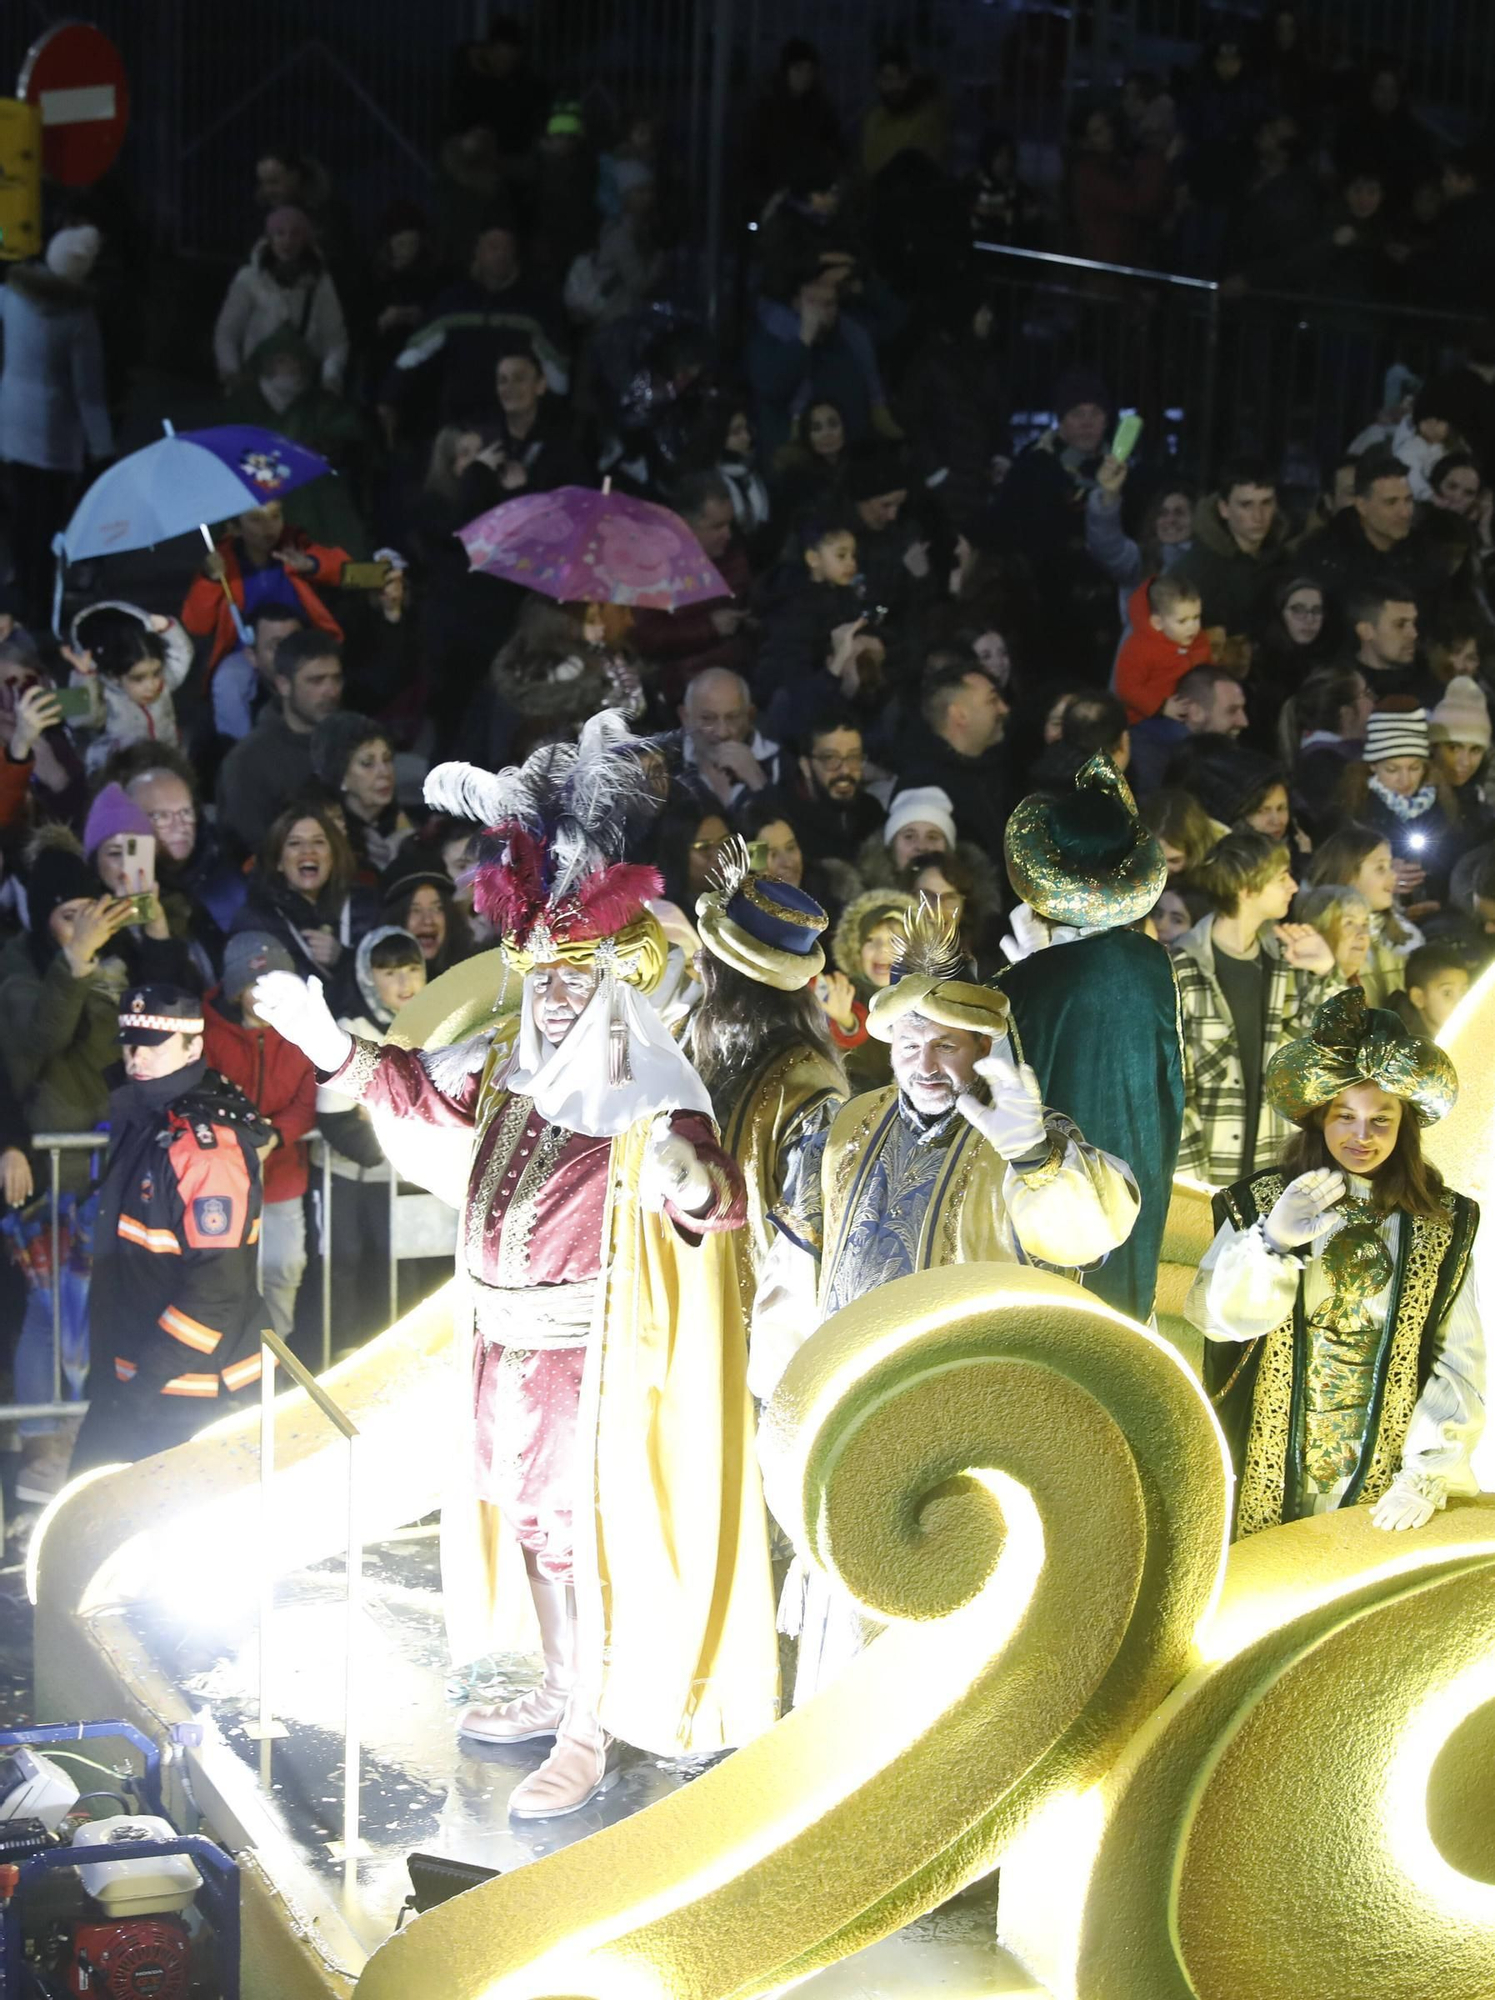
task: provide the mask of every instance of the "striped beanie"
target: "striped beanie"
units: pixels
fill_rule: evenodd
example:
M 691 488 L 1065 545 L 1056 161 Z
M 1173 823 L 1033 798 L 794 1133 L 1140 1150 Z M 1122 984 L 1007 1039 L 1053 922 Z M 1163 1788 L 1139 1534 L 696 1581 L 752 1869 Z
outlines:
M 1363 754 L 1366 763 L 1371 764 L 1403 757 L 1419 758 L 1425 761 L 1431 756 L 1427 713 L 1421 706 L 1408 710 L 1375 709 L 1368 719 Z

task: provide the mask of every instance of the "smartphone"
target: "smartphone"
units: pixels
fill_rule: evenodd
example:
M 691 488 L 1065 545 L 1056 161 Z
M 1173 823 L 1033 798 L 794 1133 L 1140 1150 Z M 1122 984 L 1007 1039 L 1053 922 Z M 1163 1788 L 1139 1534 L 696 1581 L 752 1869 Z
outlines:
M 349 590 L 381 591 L 388 582 L 393 567 L 388 561 L 370 562 L 349 561 L 343 565 L 339 580 L 341 587 Z
M 1119 422 L 1111 446 L 1111 456 L 1123 463 L 1129 460 L 1143 429 L 1143 420 L 1134 413 L 1122 417 Z
M 79 722 L 88 720 L 93 712 L 93 694 L 91 688 L 84 686 L 64 686 L 53 691 L 62 722 Z
M 126 835 L 123 873 L 125 892 L 133 896 L 146 895 L 153 890 L 155 882 L 155 840 L 153 835 Z
M 132 906 L 133 913 L 131 921 L 135 924 L 146 924 L 150 919 L 152 912 L 153 895 L 149 892 L 138 892 L 131 895 L 128 899 Z

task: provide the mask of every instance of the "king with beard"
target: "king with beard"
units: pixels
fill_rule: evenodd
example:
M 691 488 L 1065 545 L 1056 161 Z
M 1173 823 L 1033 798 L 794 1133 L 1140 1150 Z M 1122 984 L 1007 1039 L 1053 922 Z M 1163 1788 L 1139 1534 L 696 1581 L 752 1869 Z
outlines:
M 261 1015 L 301 1048 L 340 1092 L 387 1116 L 471 1134 L 467 1191 L 459 1237 L 471 1445 L 467 1467 L 443 1515 L 443 1574 L 454 1657 L 472 1659 L 471 1637 L 503 1645 L 501 1572 L 521 1551 L 546 1663 L 540 1686 L 507 1702 L 469 1706 L 458 1730 L 481 1743 L 555 1742 L 508 1802 L 513 1817 L 536 1820 L 579 1811 L 613 1780 L 615 1739 L 661 1756 L 738 1746 L 775 1720 L 777 1679 L 766 1527 L 754 1455 L 740 1291 L 729 1239 L 746 1215 L 741 1173 L 718 1145 L 708 1092 L 648 1000 L 664 976 L 668 943 L 646 904 L 663 890 L 657 873 L 621 858 L 660 798 L 649 753 L 614 713 L 588 721 L 577 745 L 543 745 L 525 765 L 492 775 L 465 764 L 440 766 L 426 782 L 431 804 L 484 824 L 473 892 L 523 990 L 517 1038 L 486 1035 L 434 1052 L 361 1041 L 337 1027 L 316 984 L 267 973 L 255 989 Z M 488 1570 L 473 1590 L 455 1585 L 464 1535 L 483 1549 Z M 465 1527 L 475 1498 L 482 1516 L 475 1537 Z
M 1034 1073 L 1009 1052 L 1007 1002 L 1001 994 L 960 977 L 964 962 L 952 928 L 926 903 L 912 912 L 900 964 L 869 1010 L 869 1031 L 890 1045 L 894 1084 L 848 1101 L 829 1128 L 802 1145 L 787 1173 L 784 1196 L 773 1216 L 779 1235 L 762 1268 L 753 1321 L 749 1384 L 765 1400 L 806 1334 L 843 1307 L 895 1279 L 955 1262 L 1026 1263 L 1076 1277 L 1126 1241 L 1140 1209 L 1136 1179 L 1123 1162 L 1087 1143 L 1074 1123 L 1045 1108 Z M 797 1566 L 781 1606 L 780 1627 L 800 1636 L 795 1704 L 808 1700 L 872 1636 L 862 1620 L 833 1594 L 819 1573 Z

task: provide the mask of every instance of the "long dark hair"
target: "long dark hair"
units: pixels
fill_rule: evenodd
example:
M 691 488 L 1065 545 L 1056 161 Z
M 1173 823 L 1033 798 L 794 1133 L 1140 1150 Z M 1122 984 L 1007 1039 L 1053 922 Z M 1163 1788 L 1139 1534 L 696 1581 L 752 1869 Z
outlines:
M 1435 1219 L 1443 1215 L 1441 1200 L 1444 1184 L 1440 1171 L 1423 1155 L 1419 1125 L 1411 1105 L 1405 1104 L 1392 1152 L 1371 1177 L 1370 1205 L 1381 1216 L 1395 1211 Z M 1324 1138 L 1324 1126 L 1330 1106 L 1326 1104 L 1308 1114 L 1284 1153 L 1280 1169 L 1288 1179 L 1323 1168 L 1339 1169 Z
M 309 819 L 318 825 L 328 841 L 332 860 L 331 873 L 317 899 L 319 904 L 325 899 L 340 904 L 348 893 L 356 874 L 356 861 L 346 833 L 334 814 L 320 802 L 304 798 L 286 807 L 275 819 L 267 834 L 259 861 L 260 876 L 270 885 L 280 884 L 302 901 L 306 900 L 285 881 L 280 872 L 284 849 L 294 826 Z
M 740 1083 L 749 1071 L 769 1056 L 801 1042 L 841 1067 L 825 1026 L 825 1017 L 811 984 L 788 992 L 757 982 L 703 948 L 697 966 L 703 994 L 690 1020 L 691 1060 L 713 1098 Z
M 427 877 L 413 881 L 384 905 L 384 921 L 406 930 L 413 897 L 422 887 L 434 887 L 440 897 L 446 922 L 446 934 L 440 950 L 427 967 L 428 977 L 432 979 L 474 954 L 476 948 L 470 923 L 464 909 L 456 902 L 452 885 L 434 881 Z

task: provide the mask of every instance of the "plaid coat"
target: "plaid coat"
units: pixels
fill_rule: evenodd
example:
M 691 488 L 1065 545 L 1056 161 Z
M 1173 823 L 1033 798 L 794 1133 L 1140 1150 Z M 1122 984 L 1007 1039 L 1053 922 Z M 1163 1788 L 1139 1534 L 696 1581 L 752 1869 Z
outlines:
M 1234 1022 L 1215 974 L 1212 916 L 1206 916 L 1179 940 L 1174 958 L 1183 1034 L 1185 1108 L 1177 1171 L 1218 1187 L 1274 1164 L 1296 1128 L 1270 1108 L 1263 1093 L 1251 1153 L 1244 1150 L 1246 1093 Z M 1280 1048 L 1308 1031 L 1318 1005 L 1346 983 L 1337 971 L 1321 976 L 1287 966 L 1269 926 L 1260 937 L 1271 971 L 1265 1007 L 1263 1070 Z

